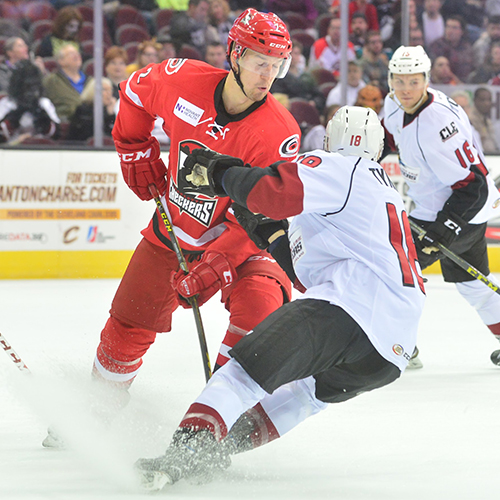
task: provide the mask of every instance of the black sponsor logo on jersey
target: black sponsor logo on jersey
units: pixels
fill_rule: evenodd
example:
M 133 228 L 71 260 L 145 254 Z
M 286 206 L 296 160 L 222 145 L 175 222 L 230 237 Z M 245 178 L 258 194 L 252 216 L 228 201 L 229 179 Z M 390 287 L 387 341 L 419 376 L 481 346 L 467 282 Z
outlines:
M 207 148 L 204 144 L 190 140 L 179 142 L 178 162 L 177 169 L 177 184 L 173 178 L 169 190 L 169 199 L 174 205 L 178 207 L 181 214 L 185 212 L 191 217 L 205 226 L 210 227 L 217 204 L 217 198 L 212 198 L 189 191 L 192 186 L 185 178 L 184 169 L 184 160 L 194 149 Z
M 299 150 L 299 134 L 294 134 L 283 141 L 280 146 L 279 151 L 280 156 L 285 157 L 295 157 Z
M 459 131 L 455 123 L 456 122 L 451 122 L 451 123 L 441 130 L 440 131 L 439 133 L 442 141 L 444 142 L 448 140 L 459 132 Z

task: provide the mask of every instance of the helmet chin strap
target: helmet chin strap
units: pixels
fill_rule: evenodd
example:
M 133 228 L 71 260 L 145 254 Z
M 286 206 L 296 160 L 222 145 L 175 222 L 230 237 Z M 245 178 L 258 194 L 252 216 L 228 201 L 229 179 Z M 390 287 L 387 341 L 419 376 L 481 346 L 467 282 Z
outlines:
M 234 75 L 234 77 L 238 85 L 245 96 L 245 97 L 249 98 L 244 89 L 243 84 L 240 77 L 240 67 L 238 63 L 236 61 L 237 71 L 234 70 L 234 68 L 232 68 L 232 71 Z
M 424 101 L 427 95 L 427 89 L 423 92 L 421 97 L 417 103 L 411 108 L 409 109 L 405 109 L 401 104 L 395 97 L 395 93 L 393 89 L 390 89 L 389 96 L 396 104 L 399 108 L 405 112 L 405 113 L 412 114 L 419 108 Z

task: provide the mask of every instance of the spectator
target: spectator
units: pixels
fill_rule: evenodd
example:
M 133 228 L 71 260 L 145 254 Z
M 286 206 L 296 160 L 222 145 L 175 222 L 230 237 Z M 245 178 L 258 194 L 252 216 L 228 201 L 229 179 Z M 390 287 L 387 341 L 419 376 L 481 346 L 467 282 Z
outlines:
M 0 100 L 0 142 L 6 142 L 10 144 L 19 143 L 29 137 L 57 138 L 60 121 L 53 104 L 48 98 L 43 97 L 42 74 L 39 68 L 28 59 L 24 59 L 16 64 L 11 76 L 8 89 L 8 96 Z
M 340 83 L 330 91 L 327 97 L 326 106 L 330 106 L 331 104 L 352 105 L 356 102 L 359 90 L 363 88 L 366 84 L 362 79 L 362 70 L 358 63 L 354 61 L 350 61 L 348 65 L 347 90 L 345 103 L 342 102 L 342 88 Z
M 176 57 L 176 52 L 175 45 L 173 42 L 172 38 L 169 33 L 162 33 L 157 37 L 156 42 L 160 44 L 162 47 L 159 52 L 160 61 L 164 61 L 164 60 Z
M 500 14 L 489 18 L 485 31 L 473 45 L 474 61 L 477 69 L 485 62 L 492 44 L 500 41 Z
M 419 45 L 424 46 L 424 38 L 423 33 L 421 28 L 417 27 L 418 28 L 410 29 L 409 40 L 409 46 L 417 46 Z
M 308 23 L 312 25 L 318 16 L 318 12 L 315 6 L 315 2 L 312 0 L 265 0 L 265 9 L 270 12 L 273 12 L 281 16 L 286 20 L 286 12 L 293 12 L 301 15 Z
M 379 87 L 369 84 L 359 90 L 357 98 L 355 105 L 370 108 L 374 110 L 377 114 L 380 119 L 381 117 L 383 106 L 383 95 Z
M 484 30 L 484 25 L 486 17 L 486 13 L 483 0 L 444 0 L 441 10 L 442 15 L 447 19 L 454 15 L 460 15 L 465 21 L 465 32 L 470 42 L 474 43 Z
M 310 129 L 303 139 L 301 146 L 301 151 L 312 151 L 316 149 L 323 149 L 324 139 L 326 131 L 326 125 L 341 106 L 338 104 L 333 104 L 324 108 L 324 112 L 321 116 L 321 124 L 315 126 Z
M 6 40 L 4 48 L 5 56 L 4 61 L 0 63 L 0 92 L 7 92 L 11 75 L 14 68 L 19 61 L 25 60 L 29 59 L 29 48 L 25 41 L 20 37 L 11 37 Z M 44 74 L 45 71 L 44 63 L 43 62 L 43 58 L 37 57 L 34 62 Z
M 271 88 L 273 95 L 277 93 L 285 94 L 290 98 L 298 97 L 312 102 L 316 107 L 320 114 L 325 106 L 325 98 L 323 94 L 318 88 L 314 80 L 309 72 L 305 72 L 303 67 L 304 57 L 302 53 L 302 44 L 298 41 L 292 39 L 292 57 L 289 70 L 284 78 L 275 80 Z
M 469 76 L 468 83 L 480 84 L 489 83 L 491 84 L 493 79 L 500 74 L 500 42 L 496 42 L 491 45 L 488 57 L 481 66 Z
M 338 78 L 340 69 L 341 53 L 340 41 L 341 25 L 341 20 L 338 18 L 332 18 L 328 27 L 326 36 L 318 39 L 313 45 L 311 49 L 309 63 L 309 68 L 313 69 L 317 67 L 321 67 L 330 71 Z M 352 61 L 356 58 L 354 46 L 350 41 L 348 44 L 348 60 Z
M 225 46 L 218 42 L 212 42 L 207 45 L 205 56 L 205 61 L 212 66 L 222 69 L 228 69 L 228 66 L 226 56 L 226 51 Z
M 448 59 L 444 56 L 438 56 L 433 62 L 431 69 L 430 76 L 430 80 L 431 84 L 439 84 L 456 85 L 462 82 L 455 76 L 451 70 L 450 65 Z
M 126 70 L 127 66 L 128 58 L 126 50 L 118 46 L 111 46 L 106 52 L 104 58 L 104 64 L 105 74 L 112 84 L 112 90 L 113 96 L 117 99 L 119 98 L 118 89 L 119 83 L 127 79 L 128 75 Z
M 388 91 L 388 59 L 386 55 L 383 51 L 383 44 L 380 33 L 379 31 L 369 31 L 366 38 L 366 42 L 363 48 L 363 54 L 359 62 L 363 73 L 363 79 L 380 88 L 385 96 Z
M 496 138 L 491 118 L 490 117 L 493 105 L 492 100 L 492 95 L 489 89 L 484 87 L 478 87 L 474 93 L 473 104 L 472 110 L 469 118 L 473 126 L 479 132 L 484 153 L 489 154 L 494 154 L 499 152 L 498 142 Z
M 219 35 L 216 29 L 208 23 L 209 4 L 208 0 L 189 0 L 188 9 L 184 12 L 179 12 L 175 14 L 171 21 L 171 27 L 170 34 L 175 42 L 177 51 L 181 49 L 182 44 L 187 44 L 193 46 L 202 54 L 205 52 L 205 47 L 210 41 L 219 41 Z
M 364 17 L 367 23 L 367 30 L 379 30 L 379 23 L 378 19 L 377 10 L 375 6 L 371 3 L 366 0 L 351 0 L 349 3 L 349 19 L 350 33 L 352 33 L 354 28 L 352 22 L 354 14 L 357 13 L 363 14 Z
M 485 3 L 485 9 L 487 17 L 490 18 L 493 16 L 500 15 L 500 3 L 496 0 L 486 0 Z
M 163 46 L 155 41 L 147 40 L 140 43 L 138 47 L 138 50 L 135 62 L 128 65 L 126 68 L 127 75 L 130 76 L 134 72 L 147 66 L 148 64 L 160 62 L 160 52 Z
M 440 11 L 442 3 L 442 0 L 424 0 L 424 10 L 421 16 L 421 24 L 424 36 L 424 45 L 427 50 L 434 41 L 444 36 L 445 22 L 443 17 Z
M 403 18 L 400 6 L 399 5 L 399 10 L 394 16 L 394 27 L 392 35 L 390 39 L 386 41 L 386 45 L 390 47 L 393 50 L 397 49 L 401 44 L 401 40 L 402 36 L 401 29 Z M 408 0 L 409 16 L 409 26 L 410 32 L 418 28 L 422 28 L 419 22 L 417 15 L 417 9 L 416 4 L 414 0 Z
M 450 96 L 458 105 L 462 107 L 469 118 L 469 121 L 471 118 L 472 106 L 472 102 L 471 97 L 469 92 L 464 90 L 453 92 Z M 474 139 L 474 144 L 477 150 L 483 153 L 483 149 L 481 139 L 479 133 L 471 123 L 472 130 Z
M 350 25 L 350 30 L 349 41 L 353 44 L 357 58 L 360 58 L 364 47 L 368 31 L 368 23 L 365 15 L 360 12 L 355 12 L 352 17 Z
M 439 56 L 445 56 L 449 60 L 451 70 L 460 80 L 465 81 L 474 68 L 474 58 L 471 44 L 466 40 L 466 27 L 464 19 L 457 15 L 452 15 L 446 19 L 445 28 L 445 35 L 431 44 L 430 49 L 430 56 L 432 60 Z
M 52 33 L 45 36 L 42 40 L 38 49 L 38 55 L 42 57 L 53 57 L 63 45 L 72 44 L 78 51 L 82 51 L 78 40 L 78 36 L 83 23 L 83 18 L 77 8 L 69 6 L 62 8 L 58 13 L 53 23 Z
M 379 28 L 381 33 L 382 39 L 385 42 L 390 39 L 393 33 L 394 25 L 394 13 L 398 0 L 373 0 L 372 4 L 376 7 L 377 15 L 379 22 Z
M 231 13 L 230 6 L 226 0 L 209 0 L 210 4 L 209 17 L 210 23 L 218 32 L 220 42 L 223 46 L 227 45 L 228 34 L 234 22 L 235 18 Z
M 69 140 L 82 141 L 86 140 L 94 135 L 94 106 L 95 80 L 92 80 L 83 91 L 81 95 L 81 103 L 76 109 L 71 118 L 67 139 Z M 113 85 L 110 79 L 102 77 L 103 126 L 103 134 L 110 137 L 116 116 L 115 111 L 115 107 L 117 100 L 113 95 Z
M 59 48 L 55 55 L 59 67 L 58 71 L 50 74 L 44 79 L 43 83 L 47 97 L 54 103 L 58 115 L 63 122 L 69 122 L 70 119 L 76 108 L 80 103 L 80 96 L 84 88 L 93 79 L 82 72 L 82 58 L 80 53 L 74 45 L 70 44 L 66 44 Z

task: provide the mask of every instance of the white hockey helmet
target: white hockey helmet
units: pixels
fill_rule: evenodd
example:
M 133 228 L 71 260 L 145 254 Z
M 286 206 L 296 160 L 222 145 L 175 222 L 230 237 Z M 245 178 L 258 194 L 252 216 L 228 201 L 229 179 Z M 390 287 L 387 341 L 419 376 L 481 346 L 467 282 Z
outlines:
M 431 61 L 422 46 L 418 45 L 419 46 L 400 46 L 394 53 L 389 62 L 389 82 L 392 74 L 414 74 L 423 73 L 427 84 L 429 80 L 431 67 Z
M 345 156 L 356 156 L 376 161 L 380 157 L 384 144 L 384 130 L 375 111 L 370 108 L 366 108 L 357 106 L 344 106 L 339 109 L 328 123 L 326 129 L 324 141 L 324 150 L 331 152 L 337 152 Z

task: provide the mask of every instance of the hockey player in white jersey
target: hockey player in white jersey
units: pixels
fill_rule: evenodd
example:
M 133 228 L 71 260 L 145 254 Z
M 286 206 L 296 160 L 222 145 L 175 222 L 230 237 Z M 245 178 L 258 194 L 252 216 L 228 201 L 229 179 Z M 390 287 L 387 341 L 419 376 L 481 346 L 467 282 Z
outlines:
M 281 162 L 265 168 L 232 167 L 237 159 L 206 150 L 197 150 L 185 161 L 186 179 L 196 186 L 190 193 L 226 196 L 253 212 L 275 219 L 293 217 L 288 236 L 294 272 L 306 291 L 299 299 L 278 309 L 238 343 L 230 352 L 232 359 L 215 373 L 183 418 L 165 455 L 152 459 L 141 459 L 135 464 L 145 487 L 154 491 L 183 478 L 198 481 L 208 481 L 215 472 L 228 466 L 231 440 L 228 431 L 243 413 L 260 401 L 280 436 L 330 403 L 341 402 L 395 381 L 405 368 L 415 345 L 418 325 L 425 298 L 424 286 L 408 221 L 402 200 L 385 172 L 376 161 L 382 151 L 384 132 L 374 110 L 345 106 L 338 111 L 326 127 L 325 148 L 301 155 L 295 162 Z M 266 236 L 275 248 L 288 238 L 279 225 L 280 233 Z M 192 291 L 181 288 L 183 296 L 189 297 Z
M 400 170 L 408 186 L 408 195 L 415 203 L 415 209 L 411 211 L 410 218 L 427 230 L 426 236 L 415 242 L 422 270 L 441 258 L 441 269 L 445 281 L 455 283 L 459 292 L 478 313 L 495 337 L 500 341 L 500 296 L 448 259 L 434 245 L 440 243 L 458 255 L 485 275 L 490 274 L 485 236 L 486 224 L 500 204 L 500 196 L 486 167 L 482 153 L 476 147 L 470 122 L 463 109 L 443 93 L 429 87 L 430 60 L 421 46 L 409 47 L 401 46 L 395 52 L 389 63 L 389 82 L 390 92 L 385 99 L 383 124 L 387 132 L 384 154 L 391 148 L 399 153 Z M 492 354 L 491 360 L 496 364 L 500 364 L 500 350 Z

